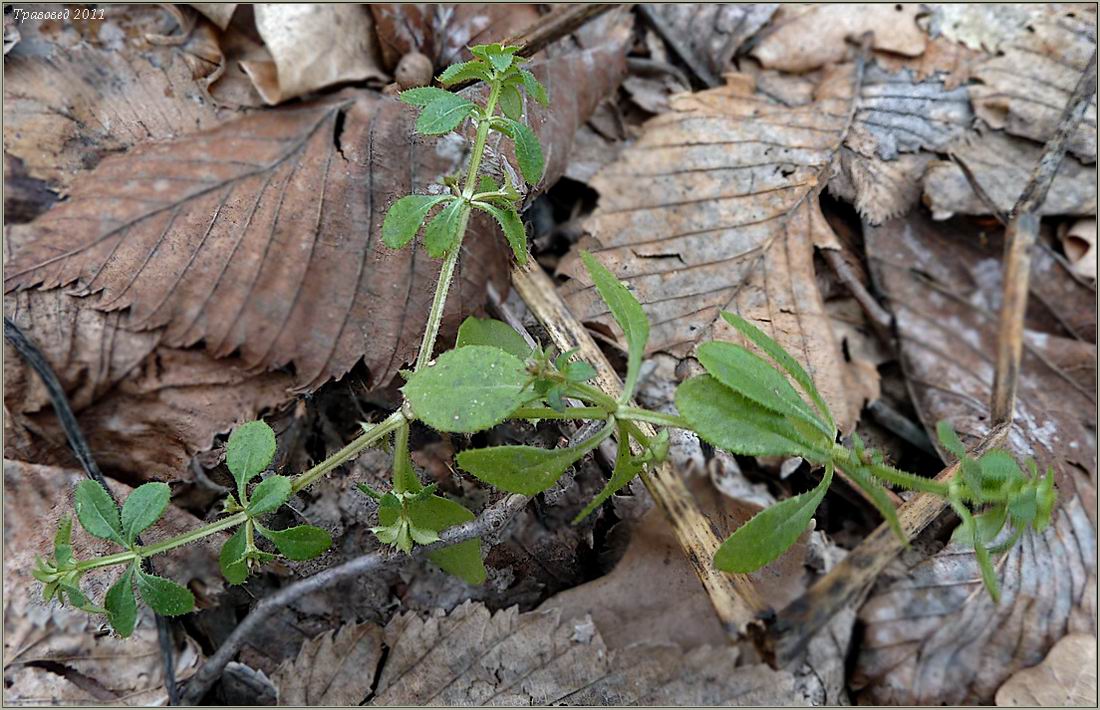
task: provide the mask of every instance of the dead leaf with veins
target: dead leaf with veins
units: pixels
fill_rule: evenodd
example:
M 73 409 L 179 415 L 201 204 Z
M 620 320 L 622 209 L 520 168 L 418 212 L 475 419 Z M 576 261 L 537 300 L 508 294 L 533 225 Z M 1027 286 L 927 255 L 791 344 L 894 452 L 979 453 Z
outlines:
M 686 61 L 702 67 L 717 79 L 731 69 L 731 60 L 744 43 L 768 23 L 779 6 L 775 3 L 730 4 L 722 3 L 664 3 L 647 5 L 646 9 L 661 20 L 667 32 L 672 33 L 679 46 L 690 54 Z
M 865 629 L 854 679 L 864 702 L 905 704 L 990 702 L 999 686 L 1015 671 L 1038 663 L 1066 632 L 1095 633 L 1096 530 L 1095 394 L 1067 371 L 1067 364 L 1054 362 L 1040 350 L 1025 345 L 1016 417 L 1004 447 L 1016 457 L 1034 456 L 1041 471 L 1053 465 L 1059 502 L 1050 527 L 1041 533 L 1028 533 L 1014 549 L 994 559 L 1003 594 L 998 605 L 984 591 L 973 552 L 953 544 L 893 580 L 883 580 L 859 611 Z M 902 360 L 920 417 L 929 431 L 941 419 L 951 420 L 965 441 L 972 444 L 987 432 L 1000 294 L 1001 238 L 980 240 L 973 227 L 960 220 L 939 224 L 918 213 L 866 230 L 865 237 L 875 285 L 884 292 L 897 321 Z M 1078 341 L 1060 331 L 1057 320 L 1043 314 L 1041 304 L 1032 305 L 1025 328 L 1042 336 L 1049 349 L 1077 352 L 1078 366 L 1096 368 L 1095 344 Z
M 999 688 L 996 694 L 996 705 L 1000 707 L 1034 707 L 1097 706 L 1097 638 L 1092 634 L 1072 634 L 1063 638 L 1052 648 L 1043 662 L 1036 666 L 1018 671 Z
M 315 706 L 320 705 L 339 706 L 360 705 L 369 695 L 373 685 L 375 668 L 383 656 L 382 629 L 374 623 L 346 625 L 305 642 L 294 662 L 284 662 L 271 677 L 271 681 L 278 689 L 278 704 L 285 706 Z

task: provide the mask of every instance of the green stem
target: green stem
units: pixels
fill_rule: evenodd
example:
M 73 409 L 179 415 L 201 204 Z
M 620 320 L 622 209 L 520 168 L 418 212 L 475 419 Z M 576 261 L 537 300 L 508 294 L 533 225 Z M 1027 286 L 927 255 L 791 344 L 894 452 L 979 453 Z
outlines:
M 404 416 L 399 411 L 392 414 L 324 461 L 305 472 L 296 478 L 292 485 L 292 494 L 302 490 L 310 485 L 319 478 L 356 456 L 359 452 L 368 447 L 405 424 Z
M 404 493 L 414 488 L 418 482 L 414 482 L 407 480 L 414 475 L 409 466 L 409 425 L 404 422 L 396 431 L 394 441 L 392 486 L 395 493 Z
M 587 400 L 611 412 L 617 411 L 619 404 L 617 401 L 600 390 L 590 385 L 583 383 L 572 383 L 569 387 L 569 393 L 576 394 L 579 398 Z
M 548 407 L 523 407 L 514 411 L 509 418 L 516 419 L 574 420 L 579 419 L 588 419 L 597 420 L 606 419 L 610 413 L 606 409 L 599 407 L 568 407 L 561 412 Z
M 642 421 L 654 424 L 673 427 L 683 429 L 691 429 L 691 425 L 684 419 L 680 416 L 666 413 L 647 410 L 642 408 L 634 407 L 620 406 L 616 414 L 617 419 L 637 421 Z
M 500 82 L 493 82 L 485 108 L 484 117 L 478 124 L 474 148 L 471 158 L 462 195 L 463 199 L 470 200 L 474 194 L 478 170 L 482 159 L 487 138 L 491 127 L 492 119 L 501 88 Z
M 628 420 L 621 420 L 620 422 L 624 430 L 628 432 L 637 442 L 647 449 L 651 447 L 652 443 L 649 437 L 634 423 Z

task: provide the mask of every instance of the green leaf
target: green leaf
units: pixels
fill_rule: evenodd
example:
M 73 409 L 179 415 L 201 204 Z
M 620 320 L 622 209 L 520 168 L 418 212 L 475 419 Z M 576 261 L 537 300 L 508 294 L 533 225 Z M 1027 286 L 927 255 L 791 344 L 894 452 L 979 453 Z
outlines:
M 532 352 L 532 348 L 521 335 L 506 323 L 493 319 L 481 319 L 471 316 L 462 323 L 459 329 L 456 341 L 456 348 L 460 348 L 475 345 L 495 347 L 513 355 L 522 360 L 528 358 Z
M 800 364 L 776 342 L 761 330 L 738 315 L 730 312 L 723 311 L 722 315 L 724 319 L 769 356 L 783 369 L 788 372 L 795 381 L 811 399 L 832 430 L 836 430 L 835 422 L 827 405 L 817 390 L 810 376 Z
M 245 493 L 246 484 L 270 465 L 276 450 L 275 434 L 269 425 L 261 421 L 250 421 L 236 428 L 228 440 L 226 452 L 226 463 L 236 481 L 239 495 L 242 501 L 246 498 Z
M 562 371 L 570 383 L 582 383 L 592 379 L 598 374 L 595 368 L 587 362 L 583 361 L 569 362 Z
M 967 455 L 966 448 L 958 436 L 954 428 L 950 422 L 946 420 L 942 420 L 936 423 L 936 430 L 937 436 L 943 448 L 950 452 L 957 458 L 961 460 Z
M 1007 507 L 1002 505 L 980 514 L 974 515 L 974 521 L 978 529 L 980 539 L 984 543 L 990 543 L 995 539 L 1003 528 L 1007 518 Z M 958 542 L 970 545 L 974 538 L 970 530 L 965 525 L 959 525 L 952 534 L 952 540 Z
M 136 625 L 138 608 L 133 588 L 134 565 L 130 565 L 108 590 L 104 599 L 104 604 L 110 626 L 122 637 L 126 638 L 131 635 Z
M 438 77 L 438 81 L 445 86 L 450 86 L 454 84 L 472 80 L 491 81 L 489 68 L 484 61 L 476 59 L 470 61 L 454 64 L 446 68 Z
M 425 230 L 424 245 L 429 255 L 434 258 L 442 258 L 458 243 L 466 216 L 469 212 L 470 207 L 469 203 L 459 200 L 455 200 L 442 209 L 428 224 Z
M 457 199 L 450 195 L 408 195 L 394 202 L 389 209 L 383 223 L 382 232 L 384 244 L 392 249 L 400 249 L 410 242 L 416 235 L 428 213 L 434 206 L 442 202 Z
M 522 98 L 517 87 L 513 85 L 504 85 L 499 95 L 499 105 L 504 115 L 513 120 L 518 121 L 522 118 L 523 108 Z
M 581 258 L 601 297 L 608 306 L 613 316 L 623 332 L 627 343 L 628 360 L 626 376 L 620 402 L 626 402 L 631 398 L 640 372 L 641 364 L 649 334 L 649 322 L 637 299 L 616 277 L 588 252 L 582 250 Z
M 486 429 L 502 421 L 526 401 L 527 372 L 523 360 L 496 347 L 473 345 L 442 353 L 433 365 L 411 374 L 402 389 L 416 416 L 429 426 L 443 432 L 470 433 Z
M 958 500 L 950 500 L 952 507 L 959 517 L 965 534 L 973 546 L 983 582 L 987 590 L 995 603 L 999 602 L 1000 594 L 999 582 L 992 564 L 989 551 L 982 542 L 981 530 L 972 517 L 968 508 Z
M 431 494 L 426 498 L 409 502 L 409 514 L 412 524 L 417 528 L 429 530 L 439 533 L 451 527 L 471 521 L 475 518 L 474 514 L 457 502 Z M 488 576 L 481 557 L 480 539 L 476 538 L 443 548 L 428 555 L 431 561 L 445 571 L 472 585 L 482 584 Z M 400 508 L 380 508 L 378 512 L 380 525 L 387 527 L 394 526 L 400 514 Z
M 132 545 L 139 534 L 157 521 L 168 507 L 171 493 L 168 484 L 157 482 L 152 482 L 141 485 L 130 494 L 124 502 L 121 514 L 121 521 L 124 538 L 127 545 Z
M 542 178 L 545 165 L 542 150 L 537 138 L 531 129 L 521 122 L 507 118 L 499 118 L 494 124 L 513 140 L 515 147 L 515 152 L 520 170 L 526 182 L 533 186 L 537 185 Z
M 783 501 L 760 512 L 739 528 L 721 545 L 715 555 L 714 564 L 720 570 L 733 573 L 750 573 L 777 559 L 794 544 L 805 530 L 828 489 L 832 479 L 833 470 L 831 464 L 827 464 L 825 474 L 820 483 L 812 490 Z
M 416 122 L 416 131 L 425 135 L 439 135 L 447 133 L 453 130 L 478 107 L 473 103 L 460 95 L 442 91 L 442 95 L 423 108 Z
M 256 523 L 256 530 L 263 536 L 272 542 L 283 556 L 291 560 L 298 561 L 309 560 L 322 554 L 332 545 L 332 539 L 328 532 L 320 528 L 308 525 L 302 525 L 279 531 L 272 531 Z
M 451 92 L 435 87 L 422 87 L 412 88 L 401 92 L 398 96 L 399 100 L 407 104 L 421 108 L 424 108 L 438 100 L 453 96 Z
M 191 612 L 194 608 L 194 596 L 188 589 L 169 579 L 148 574 L 137 568 L 137 589 L 143 600 L 156 612 L 164 616 L 177 616 Z
M 1037 486 L 1037 514 L 1033 525 L 1038 532 L 1044 530 L 1050 523 L 1053 509 L 1057 499 L 1054 484 L 1053 469 L 1048 466 L 1047 472 Z M 1034 468 L 1034 462 L 1030 463 Z
M 1006 486 L 1024 481 L 1024 476 L 1017 461 L 1007 452 L 1001 449 L 994 449 L 982 455 L 978 462 L 980 466 L 983 492 L 994 493 L 1004 490 Z
M 850 466 L 843 469 L 850 479 L 856 483 L 866 494 L 892 530 L 900 540 L 907 540 L 898 520 L 895 506 L 879 480 L 869 473 L 868 468 L 861 466 Z
M 609 424 L 600 432 L 574 447 L 548 450 L 529 446 L 504 446 L 462 451 L 456 459 L 460 467 L 484 482 L 509 492 L 532 496 L 552 486 L 571 466 L 596 447 L 611 434 L 613 425 Z
M 616 492 L 630 483 L 643 469 L 644 465 L 633 458 L 630 451 L 629 436 L 624 426 L 620 423 L 617 430 L 618 446 L 616 459 L 611 477 L 597 496 L 571 521 L 576 525 L 593 512 Z
M 787 378 L 766 361 L 743 347 L 732 343 L 711 341 L 702 344 L 697 351 L 697 357 L 709 374 L 737 393 L 767 408 L 784 415 L 799 419 L 822 431 L 826 437 L 831 439 L 833 433 L 829 425 L 821 421 L 812 408 L 804 401 L 790 384 Z
M 247 547 L 247 535 L 245 525 L 242 525 L 222 546 L 219 557 L 219 564 L 222 574 L 229 583 L 235 585 L 243 583 L 248 575 L 248 568 L 246 560 L 244 559 Z
M 268 513 L 277 509 L 290 498 L 292 485 L 290 478 L 279 475 L 272 475 L 262 481 L 253 489 L 246 511 L 253 516 Z
M 65 516 L 60 520 L 58 529 L 55 535 L 54 546 L 54 557 L 59 567 L 63 567 L 72 561 L 72 553 L 73 549 L 71 544 L 72 520 L 71 516 Z
M 1031 525 L 1036 519 L 1038 512 L 1038 504 L 1035 488 L 1025 488 L 1012 497 L 1008 504 L 1008 512 L 1016 526 L 1023 527 Z
M 125 546 L 118 510 L 106 489 L 96 481 L 84 480 L 77 486 L 75 494 L 75 509 L 78 520 L 83 528 L 90 534 L 98 538 L 112 541 Z
M 676 392 L 676 404 L 681 415 L 689 422 L 696 433 L 710 444 L 737 454 L 760 456 L 782 456 L 796 455 L 821 464 L 830 457 L 816 445 L 806 440 L 790 420 L 736 393 L 708 375 L 699 375 L 680 384 Z
M 475 206 L 493 216 L 501 227 L 518 263 L 525 264 L 527 260 L 527 237 L 523 223 L 518 213 L 511 207 L 499 207 L 483 202 L 475 202 Z
M 527 94 L 539 103 L 545 107 L 548 103 L 548 96 L 545 88 L 529 70 L 520 68 L 519 72 L 522 78 Z
M 514 54 L 519 50 L 519 46 L 507 46 L 495 43 L 493 44 L 472 46 L 470 49 L 471 53 L 480 58 L 489 62 L 497 72 L 502 73 L 511 67 L 514 59 Z

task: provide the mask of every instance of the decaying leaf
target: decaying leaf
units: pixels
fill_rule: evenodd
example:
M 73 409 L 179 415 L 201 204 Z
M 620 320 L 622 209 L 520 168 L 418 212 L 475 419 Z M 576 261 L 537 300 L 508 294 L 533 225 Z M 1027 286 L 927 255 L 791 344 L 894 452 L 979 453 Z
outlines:
M 644 136 L 591 181 L 602 197 L 598 208 L 586 225 L 591 235 L 580 245 L 594 253 L 620 279 L 627 283 L 646 309 L 652 324 L 649 352 L 666 351 L 683 357 L 704 339 L 740 339 L 719 317 L 720 310 L 735 311 L 766 331 L 807 367 L 843 429 L 850 426 L 856 414 L 847 407 L 840 376 L 840 355 L 813 278 L 813 245 L 836 240 L 818 208 L 817 195 L 825 184 L 850 125 L 859 73 L 851 64 L 836 68 L 821 84 L 815 102 L 790 108 L 754 92 L 751 79 L 738 75 L 725 87 L 673 98 L 673 111 L 648 121 Z M 573 279 L 562 288 L 570 308 L 582 320 L 616 328 L 577 259 L 570 255 L 559 270 Z
M 1022 38 L 1027 34 L 1030 23 L 1051 12 L 1051 4 L 1001 3 L 930 3 L 931 14 L 927 19 L 929 32 L 934 36 L 940 35 L 974 50 L 983 50 L 991 54 L 999 52 L 1002 45 Z
M 1069 227 L 1061 238 L 1063 249 L 1074 273 L 1083 278 L 1095 280 L 1097 276 L 1097 254 L 1096 250 L 1097 232 L 1097 220 L 1093 218 L 1079 220 Z
M 1031 30 L 1004 44 L 1003 55 L 993 57 L 974 68 L 973 75 L 980 82 L 969 87 L 975 113 L 991 126 L 1041 143 L 1053 136 L 1062 112 L 1096 48 L 1096 15 L 1078 6 L 1039 16 L 1027 25 Z M 1068 143 L 1069 151 L 1089 164 L 1096 161 L 1096 95 Z
M 369 695 L 374 682 L 374 669 L 382 658 L 382 629 L 373 623 L 347 625 L 334 632 L 329 632 L 305 642 L 297 658 L 280 666 L 270 680 L 278 689 L 278 703 L 283 706 L 358 705 Z
M 996 705 L 1002 707 L 1034 707 L 1097 706 L 1097 673 L 1096 669 L 1097 639 L 1093 634 L 1070 634 L 1055 644 L 1041 664 L 1017 672 L 998 689 L 996 695 Z
M 729 4 L 721 3 L 647 4 L 647 10 L 661 19 L 665 30 L 674 34 L 678 45 L 692 55 L 686 61 L 697 63 L 709 71 L 712 76 L 717 77 L 730 70 L 731 59 L 746 40 L 750 38 L 768 22 L 779 6 L 775 3 Z
M 736 648 L 703 646 L 687 653 L 672 645 L 638 644 L 618 651 L 609 650 L 589 619 L 564 620 L 558 611 L 519 613 L 515 607 L 491 614 L 482 604 L 465 603 L 446 616 L 436 615 L 423 619 L 412 613 L 395 617 L 384 630 L 388 651 L 371 703 L 375 705 L 625 705 L 743 705 L 804 703 L 792 675 L 761 664 L 735 667 L 738 654 Z
M 361 5 L 321 4 L 262 4 L 255 5 L 255 20 L 258 31 L 272 57 L 272 66 L 261 62 L 242 62 L 242 67 L 252 78 L 258 92 L 268 104 L 275 105 L 331 85 L 352 81 L 383 80 L 388 77 L 380 68 L 373 24 L 369 9 Z
M 985 192 L 1003 215 L 1009 212 L 1029 180 L 1032 171 L 1044 151 L 1042 145 L 998 131 L 985 130 L 951 148 L 951 153 L 964 163 Z M 983 215 L 992 213 L 991 207 L 976 195 L 961 167 L 952 161 L 937 161 L 928 167 L 923 186 L 924 200 L 937 219 L 945 219 L 955 214 Z M 1096 211 L 1096 171 L 1094 166 L 1086 166 L 1072 156 L 1065 156 L 1046 199 L 1040 207 L 1040 214 L 1093 215 Z
M 226 30 L 237 8 L 237 3 L 189 3 L 190 5 L 216 25 L 221 30 Z
M 847 37 L 858 38 L 866 32 L 873 32 L 873 49 L 911 57 L 919 56 L 926 47 L 928 36 L 917 25 L 916 18 L 921 9 L 920 4 L 846 4 L 811 4 L 782 6 L 751 52 L 765 67 L 791 72 L 805 72 L 842 60 L 848 52 Z
M 411 138 L 412 111 L 390 97 L 352 91 L 299 107 L 257 113 L 177 141 L 144 145 L 105 160 L 75 184 L 69 200 L 35 221 L 35 240 L 7 264 L 5 289 L 40 285 L 50 288 L 72 284 L 102 310 L 129 309 L 122 321 L 131 329 L 164 329 L 162 343 L 178 348 L 200 343 L 216 358 L 239 352 L 246 367 L 279 368 L 293 363 L 297 385 L 308 390 L 344 373 L 364 356 L 376 383 L 387 382 L 417 346 L 439 267 L 419 250 L 390 251 L 375 237 L 385 211 L 395 195 L 424 191 L 458 168 L 463 155 L 451 139 L 416 141 Z M 531 107 L 532 123 L 547 153 L 547 184 L 564 170 L 575 126 L 620 79 L 623 71 L 623 36 L 614 35 L 598 48 L 574 52 L 532 69 L 558 98 L 552 110 Z M 451 326 L 481 298 L 490 279 L 504 291 L 508 258 L 489 219 L 474 221 L 459 276 L 460 292 L 448 302 L 447 321 Z M 590 79 L 578 86 L 576 76 Z
M 855 677 L 870 702 L 907 704 L 989 702 L 1002 682 L 1017 670 L 1038 663 L 1056 641 L 1069 631 L 1095 633 L 1096 485 L 1094 390 L 1086 389 L 1058 365 L 1033 348 L 1025 347 L 1014 423 L 1005 446 L 1016 457 L 1034 456 L 1041 470 L 1054 466 L 1059 505 L 1050 527 L 1041 534 L 1027 533 L 1018 546 L 995 559 L 1003 595 L 998 605 L 984 592 L 973 553 L 954 544 L 909 570 L 904 576 L 878 588 L 859 611 L 866 628 Z M 949 419 L 970 444 L 987 432 L 999 303 L 1001 238 L 982 241 L 965 222 L 936 223 L 916 213 L 865 232 L 874 282 L 886 295 L 897 320 L 902 359 L 921 419 L 930 430 L 938 420 Z M 1059 335 L 1055 319 L 1032 316 L 1026 326 L 1040 332 L 1052 351 L 1059 339 L 1071 345 L 1079 342 Z M 1095 345 L 1090 343 L 1077 351 L 1084 367 L 1096 367 Z
M 137 705 L 165 704 L 168 697 L 163 685 L 162 662 L 152 613 L 143 614 L 132 637 L 125 640 L 101 631 L 105 624 L 104 618 L 41 602 L 40 586 L 30 575 L 36 555 L 49 555 L 60 515 L 72 515 L 71 491 L 84 477 L 81 472 L 4 460 L 4 704 Z M 199 547 L 185 548 L 159 560 L 161 573 L 188 582 L 205 597 L 220 589 L 215 566 L 202 561 L 211 551 Z M 203 658 L 197 643 L 184 635 L 176 649 L 176 678 L 185 680 L 196 671 Z M 154 529 L 174 535 L 201 524 L 199 520 L 172 507 Z M 74 554 L 78 559 L 119 550 L 74 529 Z M 90 574 L 83 589 L 99 602 L 112 580 L 112 573 Z M 116 494 L 123 499 L 130 489 L 111 483 Z

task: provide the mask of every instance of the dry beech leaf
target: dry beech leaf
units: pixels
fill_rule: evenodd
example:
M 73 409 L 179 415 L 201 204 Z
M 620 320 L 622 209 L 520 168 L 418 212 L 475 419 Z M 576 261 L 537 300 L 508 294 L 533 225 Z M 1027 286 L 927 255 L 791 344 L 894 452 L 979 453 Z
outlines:
M 1097 255 L 1096 250 L 1097 222 L 1095 218 L 1076 221 L 1061 237 L 1063 249 L 1074 273 L 1083 278 L 1095 280 L 1097 276 Z
M 691 60 L 708 70 L 716 78 L 731 69 L 730 64 L 732 58 L 745 41 L 751 37 L 769 21 L 778 8 L 778 3 L 731 4 L 727 3 L 689 3 L 647 4 L 648 11 L 660 18 L 682 47 L 691 53 Z
M 189 3 L 189 5 L 203 15 L 223 31 L 227 29 L 237 8 L 237 3 Z
M 1015 457 L 1033 456 L 1042 471 L 1050 464 L 1055 470 L 1059 504 L 1050 527 L 1040 534 L 1028 533 L 1014 549 L 995 559 L 1003 594 L 998 605 L 984 591 L 973 552 L 953 544 L 912 568 L 899 578 L 879 586 L 859 611 L 865 628 L 854 683 L 865 688 L 861 700 L 873 703 L 918 704 L 988 703 L 1004 680 L 1018 670 L 1038 663 L 1057 640 L 1068 632 L 1095 633 L 1096 531 L 1095 395 L 1067 372 L 1067 363 L 1056 363 L 1031 346 L 1025 346 L 1016 416 L 1005 446 Z M 887 297 L 897 321 L 902 359 L 921 419 L 930 430 L 939 419 L 950 420 L 970 445 L 989 430 L 989 411 L 999 303 L 1001 239 L 980 239 L 975 229 L 964 222 L 937 223 L 918 213 L 864 232 L 875 284 Z M 1079 367 L 1095 369 L 1095 345 L 1059 335 L 1055 319 L 1030 311 L 1026 327 L 1041 333 L 1049 351 L 1077 352 Z
M 834 160 L 850 126 L 856 71 L 850 64 L 836 69 L 822 82 L 815 102 L 790 108 L 753 92 L 752 78 L 734 74 L 728 86 L 672 98 L 673 111 L 648 121 L 643 137 L 591 181 L 601 196 L 599 206 L 586 225 L 591 236 L 581 243 L 633 289 L 653 323 L 648 352 L 666 351 L 683 358 L 697 343 L 707 339 L 741 339 L 719 316 L 721 310 L 735 311 L 765 330 L 808 368 L 842 428 L 850 427 L 857 413 L 849 410 L 840 373 L 842 357 L 829 325 L 813 275 L 813 244 L 833 244 L 836 239 L 820 212 L 817 196 L 831 173 Z M 562 294 L 579 319 L 616 328 L 574 253 L 564 259 L 559 271 L 571 277 Z
M 374 624 L 349 624 L 306 641 L 294 662 L 284 662 L 272 676 L 271 681 L 278 689 L 278 704 L 284 706 L 345 706 L 361 704 L 369 695 L 374 681 L 374 670 L 383 656 L 382 629 Z
M 1096 17 L 1080 7 L 1040 16 L 1028 25 L 1032 30 L 1004 44 L 1002 55 L 993 57 L 974 68 L 973 77 L 981 82 L 969 86 L 975 113 L 991 126 L 1041 143 L 1053 136 L 1064 108 L 1096 48 Z M 1085 116 L 1069 139 L 1068 150 L 1089 164 L 1096 161 L 1096 98 L 1094 94 Z
M 1092 634 L 1070 634 L 1055 644 L 1041 664 L 1017 672 L 998 689 L 995 699 L 998 707 L 1059 707 L 1072 706 L 1095 707 L 1097 703 L 1097 638 Z
M 427 140 L 412 138 L 413 111 L 392 98 L 364 92 L 347 92 L 307 105 L 256 113 L 177 141 L 143 145 L 107 159 L 73 185 L 71 198 L 34 221 L 35 240 L 7 264 L 5 290 L 40 285 L 51 288 L 72 284 L 102 310 L 128 309 L 122 324 L 131 329 L 164 329 L 162 343 L 176 348 L 202 344 L 216 358 L 239 352 L 245 366 L 275 369 L 292 363 L 299 388 L 311 389 L 346 372 L 364 356 L 375 383 L 385 383 L 414 352 L 429 308 L 439 266 L 417 249 L 390 251 L 377 237 L 385 210 L 397 195 L 425 191 L 459 168 L 462 157 L 458 136 Z M 531 122 L 548 156 L 546 185 L 565 169 L 573 133 L 602 96 L 618 84 L 624 70 L 623 37 L 617 33 L 596 49 L 576 51 L 532 68 L 556 98 L 553 109 L 530 108 Z M 509 258 L 490 219 L 473 221 L 473 233 L 465 244 L 456 297 L 448 301 L 446 327 L 451 327 L 481 299 L 490 278 L 504 291 Z
M 917 25 L 916 18 L 921 9 L 919 4 L 854 4 L 826 4 L 782 5 L 751 52 L 765 67 L 791 72 L 805 72 L 842 60 L 848 53 L 847 37 L 859 37 L 867 32 L 874 32 L 873 49 L 915 58 L 924 51 L 928 37 Z
M 941 36 L 930 38 L 923 53 L 916 57 L 907 57 L 879 52 L 875 57 L 876 64 L 890 71 L 911 70 L 915 72 L 918 82 L 937 77 L 942 80 L 946 90 L 951 91 L 965 84 L 970 77 L 975 64 L 988 57 L 984 52 L 976 51 Z
M 1046 311 L 1038 319 L 1046 318 L 1048 312 L 1050 321 L 1061 326 L 1065 334 L 1083 343 L 1096 343 L 1097 313 L 1095 305 L 1096 293 L 1095 284 L 1075 277 L 1072 265 L 1055 253 L 1052 247 L 1041 241 L 1032 251 L 1031 298 Z M 1042 311 L 1034 304 L 1031 309 Z M 1088 222 L 1084 219 L 1079 224 Z
M 446 615 L 438 614 L 423 619 L 411 612 L 394 618 L 385 629 L 386 656 L 371 705 L 689 705 L 784 705 L 805 703 L 792 675 L 761 664 L 735 667 L 739 652 L 730 646 L 705 646 L 686 652 L 670 644 L 636 644 L 622 650 L 609 650 L 589 619 L 564 620 L 558 611 L 519 613 L 516 607 L 493 613 L 481 605 L 467 602 Z
M 932 14 L 927 18 L 929 34 L 944 37 L 974 50 L 983 50 L 991 54 L 998 53 L 1003 44 L 1026 37 L 1030 23 L 1052 12 L 1053 3 L 1028 4 L 1024 3 L 937 3 L 929 5 Z
M 1027 184 L 1034 167 L 1043 153 L 1042 145 L 997 131 L 986 130 L 962 141 L 949 151 L 967 166 L 982 189 L 1003 215 L 1009 212 Z M 937 161 L 927 169 L 923 186 L 924 201 L 937 219 L 946 219 L 955 214 L 984 215 L 992 213 L 990 206 L 975 194 L 962 168 L 952 161 Z M 1039 209 L 1041 214 L 1056 215 L 1093 215 L 1096 211 L 1096 195 L 1097 187 L 1095 166 L 1086 166 L 1069 154 L 1063 159 L 1047 197 Z
M 242 62 L 242 68 L 252 77 L 258 92 L 268 104 L 275 105 L 331 85 L 354 81 L 376 80 L 381 81 L 389 78 L 380 68 L 372 19 L 369 10 L 364 6 L 352 4 L 273 4 L 261 3 L 254 6 L 256 27 L 272 57 L 276 82 L 273 86 L 270 81 L 272 68 L 265 63 Z

